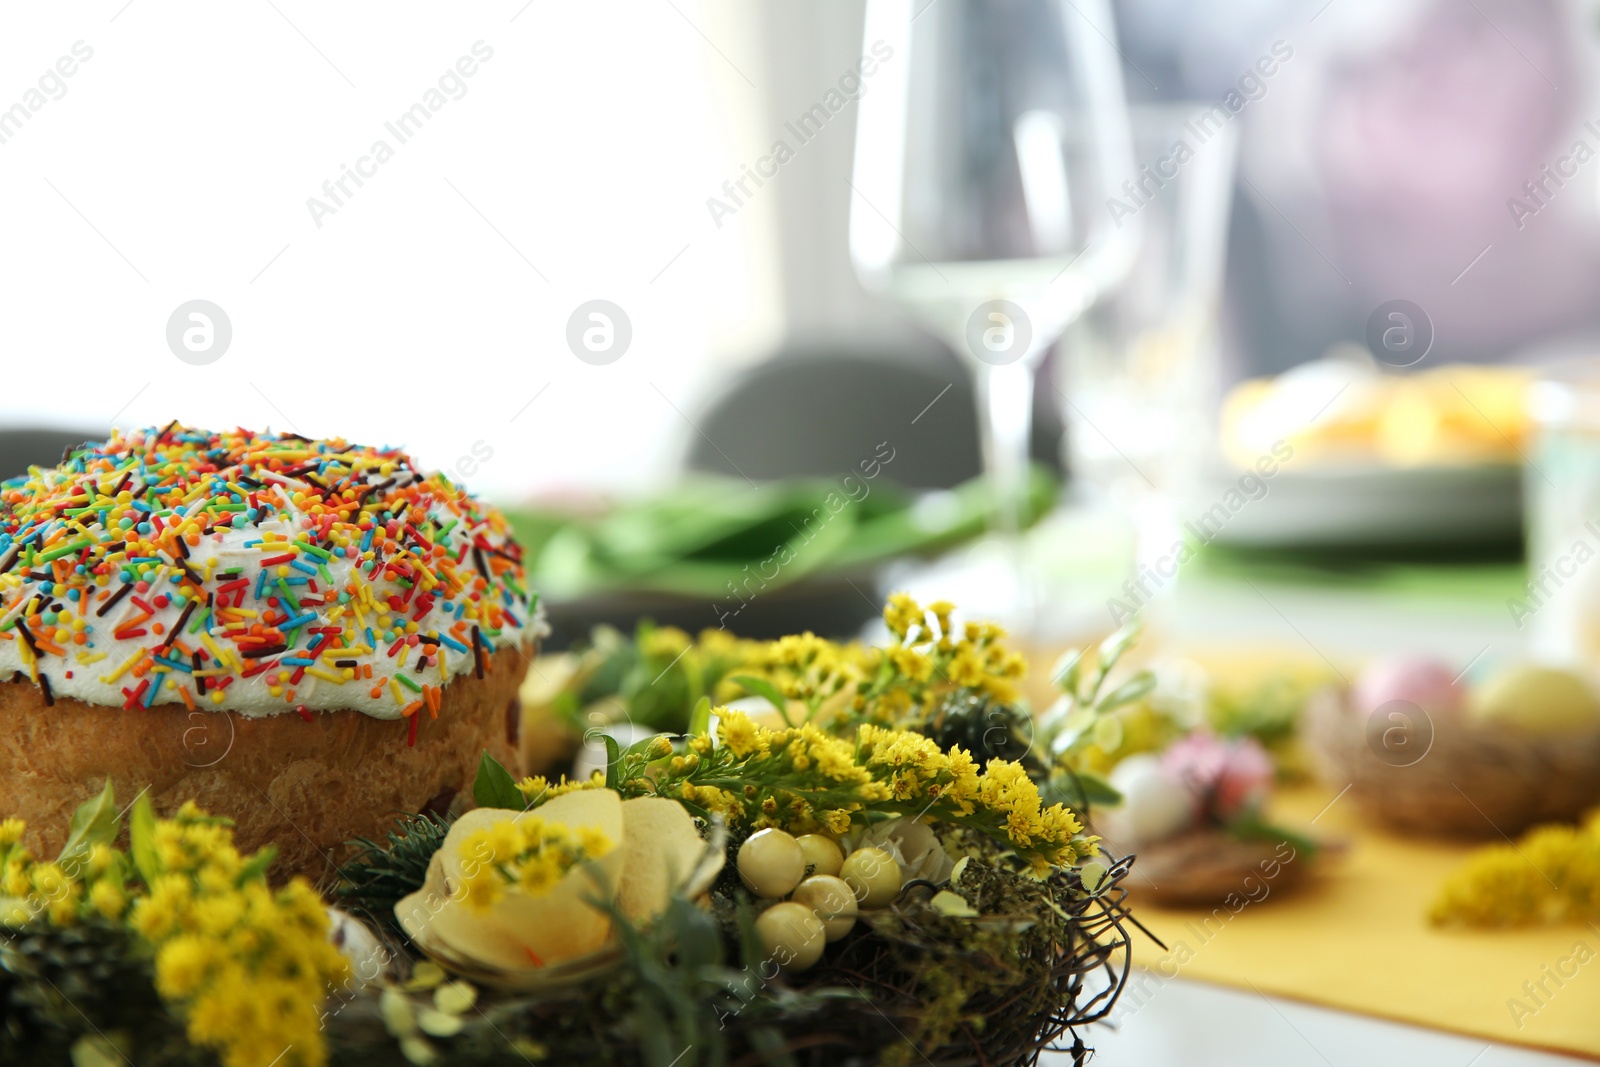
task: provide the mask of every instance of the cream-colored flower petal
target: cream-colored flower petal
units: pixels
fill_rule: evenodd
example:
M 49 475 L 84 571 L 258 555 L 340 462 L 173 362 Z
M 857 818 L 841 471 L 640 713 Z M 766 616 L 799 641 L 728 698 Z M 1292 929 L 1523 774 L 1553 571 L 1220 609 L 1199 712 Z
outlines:
M 659 797 L 639 797 L 623 802 L 623 830 L 624 874 L 618 898 L 619 905 L 626 916 L 635 923 L 647 923 L 665 910 L 673 890 L 683 886 L 697 871 L 707 846 L 687 810 L 676 801 Z
M 849 850 L 871 847 L 881 848 L 890 853 L 900 864 L 905 880 L 924 879 L 938 883 L 948 878 L 954 863 L 929 825 L 914 817 L 899 817 L 881 822 L 868 829 L 855 831 L 845 837 Z
M 506 809 L 475 809 L 456 820 L 432 859 L 423 888 L 400 902 L 395 909 L 403 928 L 421 949 L 445 964 L 462 961 L 509 972 L 540 968 L 597 951 L 611 941 L 611 920 L 590 901 L 615 899 L 624 871 L 622 802 L 613 790 L 588 790 L 557 796 L 530 814 Z M 462 843 L 474 832 L 503 821 L 536 816 L 571 828 L 594 827 L 618 845 L 603 857 L 573 869 L 546 893 L 535 897 L 511 891 L 486 911 L 475 910 L 460 899 L 462 877 L 493 857 L 462 854 Z
M 543 967 L 594 952 L 608 943 L 612 935 L 610 918 L 588 902 L 614 892 L 592 864 L 573 869 L 546 893 L 534 898 L 518 891 L 509 893 L 486 912 L 477 912 L 464 903 L 449 903 L 433 921 L 431 934 L 453 954 L 510 971 Z
M 454 822 L 439 851 L 445 858 L 445 874 L 453 884 L 461 878 L 464 865 L 476 859 L 481 860 L 489 857 L 462 857 L 462 842 L 477 831 L 507 820 L 533 817 L 574 828 L 588 826 L 597 828 L 615 844 L 620 846 L 623 835 L 621 798 L 613 789 L 581 790 L 555 797 L 529 812 L 501 809 L 480 808 L 467 812 Z M 614 883 L 620 880 L 621 849 L 614 849 L 602 862 Z

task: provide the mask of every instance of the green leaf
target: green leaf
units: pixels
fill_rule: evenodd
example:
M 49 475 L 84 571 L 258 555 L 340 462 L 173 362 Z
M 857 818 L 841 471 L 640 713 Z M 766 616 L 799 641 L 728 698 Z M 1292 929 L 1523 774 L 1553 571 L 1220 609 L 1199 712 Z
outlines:
M 1086 892 L 1093 894 L 1098 890 L 1108 874 L 1108 869 L 1105 864 L 1097 861 L 1090 861 L 1082 866 L 1079 872 L 1081 884 Z
M 95 844 L 110 844 L 120 831 L 121 819 L 116 807 L 112 781 L 108 778 L 101 792 L 94 798 L 81 804 L 74 813 L 69 823 L 69 835 L 57 861 L 69 874 L 76 876 Z
M 1226 826 L 1227 833 L 1239 840 L 1267 843 L 1289 844 L 1307 859 L 1314 858 L 1321 847 L 1317 841 L 1304 834 L 1264 821 L 1258 814 L 1245 814 Z
M 646 756 L 659 735 L 651 735 L 634 742 L 621 750 L 621 759 L 625 764 L 629 757 L 637 756 L 642 758 Z M 670 754 L 666 758 L 670 758 Z
M 754 1050 L 762 1057 L 760 1061 L 777 1067 L 793 1067 L 795 1060 L 782 1033 L 777 1028 L 769 1026 L 756 1026 L 749 1029 L 745 1036 Z
M 1077 790 L 1089 805 L 1113 805 L 1121 802 L 1122 794 L 1104 778 L 1091 773 L 1081 772 L 1076 775 Z
M 614 790 L 619 788 L 621 780 L 621 754 L 620 747 L 616 739 L 609 734 L 602 734 L 601 738 L 605 746 L 607 755 L 607 761 L 605 787 Z
M 102 1035 L 85 1035 L 75 1042 L 70 1051 L 70 1060 L 73 1067 L 116 1067 L 125 1062 L 125 1056 L 110 1040 Z
M 269 845 L 264 847 L 248 859 L 241 867 L 236 884 L 241 887 L 251 882 L 265 879 L 266 873 L 276 858 L 278 850 L 276 846 Z
M 516 787 L 512 775 L 486 751 L 482 755 L 473 788 L 474 799 L 479 807 L 522 810 L 527 806 L 526 799 Z
M 142 793 L 135 801 L 130 811 L 129 822 L 129 852 L 135 867 L 147 886 L 153 886 L 163 869 L 154 841 L 156 821 L 153 805 L 147 793 Z
M 746 675 L 741 675 L 730 678 L 734 683 L 739 685 L 751 694 L 764 698 L 776 708 L 786 725 L 792 726 L 788 711 L 787 702 L 779 690 L 771 683 L 763 679 Z
M 1132 620 L 1103 641 L 1099 648 L 1099 660 L 1102 672 L 1108 671 L 1137 640 L 1142 630 L 1142 621 Z
M 1114 753 L 1121 748 L 1124 738 L 1124 732 L 1121 719 L 1114 715 L 1103 715 L 1096 720 L 1092 731 L 1093 741 L 1096 746 L 1106 753 Z
M 1104 713 L 1132 703 L 1142 698 L 1155 687 L 1157 677 L 1151 672 L 1147 670 L 1140 672 L 1099 700 L 1095 706 L 1096 713 Z
M 1096 806 L 1114 805 L 1122 800 L 1121 794 L 1104 779 L 1096 775 L 1065 770 L 1052 776 L 1041 788 L 1041 798 L 1046 805 L 1060 803 L 1079 813 L 1084 813 Z
M 1058 689 L 1067 694 L 1075 697 L 1081 673 L 1083 654 L 1082 649 L 1068 649 L 1057 661 L 1052 670 L 1052 684 Z
M 709 697 L 701 696 L 694 706 L 690 716 L 687 732 L 689 736 L 696 736 L 708 733 L 710 728 L 711 703 Z
M 1052 742 L 1052 749 L 1058 753 L 1070 751 L 1084 742 L 1096 719 L 1096 714 L 1092 708 L 1078 707 L 1072 709 L 1060 722 L 1056 728 Z

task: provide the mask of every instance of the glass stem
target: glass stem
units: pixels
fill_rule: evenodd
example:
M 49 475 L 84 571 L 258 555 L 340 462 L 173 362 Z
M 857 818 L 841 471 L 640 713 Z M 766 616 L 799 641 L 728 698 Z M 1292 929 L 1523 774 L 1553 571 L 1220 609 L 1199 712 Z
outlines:
M 1004 365 L 979 364 L 976 384 L 978 392 L 982 454 L 992 494 L 994 528 L 1007 538 L 1019 538 L 1026 510 L 1034 381 L 1031 361 L 1020 360 Z

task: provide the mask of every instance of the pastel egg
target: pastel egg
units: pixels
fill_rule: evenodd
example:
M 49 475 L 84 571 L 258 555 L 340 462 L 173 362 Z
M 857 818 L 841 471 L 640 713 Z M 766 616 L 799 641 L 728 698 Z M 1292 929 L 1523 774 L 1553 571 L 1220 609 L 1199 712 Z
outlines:
M 798 903 L 785 902 L 776 904 L 766 910 L 756 919 L 755 926 L 757 935 L 768 956 L 786 971 L 801 972 L 812 966 L 820 959 L 826 944 L 824 922 L 808 908 Z
M 1379 659 L 1368 665 L 1357 680 L 1353 693 L 1354 711 L 1366 716 L 1386 704 L 1396 701 L 1406 702 L 1432 714 L 1454 714 L 1463 709 L 1466 693 L 1455 681 L 1459 672 L 1439 661 L 1423 655 L 1398 655 Z
M 805 865 L 812 869 L 813 875 L 838 875 L 844 860 L 844 854 L 838 842 L 831 838 L 820 834 L 803 834 L 796 839 L 801 848 Z
M 784 831 L 768 828 L 751 835 L 739 848 L 736 862 L 737 870 L 746 888 L 759 897 L 776 899 L 787 896 L 803 878 L 806 864 L 802 848 L 793 836 Z
M 1570 671 L 1536 664 L 1525 663 L 1511 666 L 1498 672 L 1471 694 L 1469 712 L 1477 721 L 1492 722 L 1533 733 L 1554 734 L 1580 732 L 1600 724 L 1600 705 L 1588 683 Z
M 1111 773 L 1110 784 L 1124 796 L 1121 806 L 1114 811 L 1113 826 L 1127 840 L 1119 843 L 1131 847 L 1163 840 L 1189 827 L 1196 817 L 1196 801 L 1191 791 L 1165 769 L 1157 756 L 1140 754 L 1124 759 Z

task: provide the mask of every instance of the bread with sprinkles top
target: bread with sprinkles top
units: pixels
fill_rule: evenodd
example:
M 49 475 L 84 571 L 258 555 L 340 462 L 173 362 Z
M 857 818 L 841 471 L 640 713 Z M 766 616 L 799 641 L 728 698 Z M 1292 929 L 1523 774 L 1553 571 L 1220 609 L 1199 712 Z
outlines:
M 233 820 L 242 846 L 278 845 L 283 870 L 318 873 L 350 838 L 378 833 L 394 813 L 441 806 L 468 785 L 483 751 L 514 764 L 517 687 L 546 627 L 505 518 L 440 473 L 420 470 L 402 450 L 242 430 L 214 433 L 171 423 L 71 449 L 59 465 L 0 482 L 0 682 L 0 749 L 0 809 L 23 816 L 35 833 L 66 826 L 71 810 L 112 778 L 121 797 L 148 788 L 162 812 L 190 799 Z M 60 842 L 29 841 L 43 855 Z

